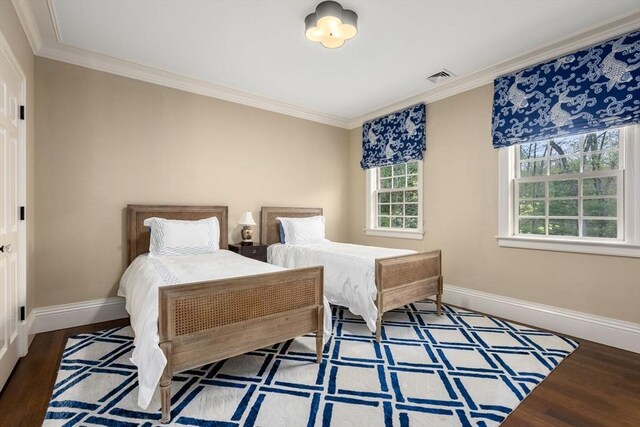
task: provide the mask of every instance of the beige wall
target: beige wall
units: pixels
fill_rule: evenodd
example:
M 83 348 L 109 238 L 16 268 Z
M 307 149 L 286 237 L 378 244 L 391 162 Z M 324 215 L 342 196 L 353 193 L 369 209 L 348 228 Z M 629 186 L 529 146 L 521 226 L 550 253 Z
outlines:
M 491 84 L 427 105 L 427 149 L 424 166 L 425 216 L 426 239 L 422 241 L 367 237 L 362 230 L 365 224 L 365 173 L 359 167 L 361 152 L 361 129 L 351 130 L 349 141 L 349 240 L 354 243 L 422 249 L 442 248 L 445 283 L 510 297 L 633 322 L 640 323 L 640 259 L 506 248 L 499 248 L 496 242 L 498 193 L 497 188 L 498 155 L 491 145 L 490 129 L 493 89 Z
M 230 242 L 238 241 L 240 227 L 236 223 L 242 211 L 250 209 L 258 222 L 260 206 L 322 206 L 328 221 L 327 235 L 332 240 L 347 240 L 347 166 L 348 132 L 341 129 L 108 74 L 38 57 L 36 61 L 37 101 L 36 197 L 38 201 L 36 255 L 36 307 L 115 296 L 120 276 L 124 269 L 126 248 L 124 207 L 129 203 L 170 204 L 220 204 L 229 206 Z M 254 241 L 259 239 L 259 227 L 255 227 Z
M 7 41 L 21 68 L 27 79 L 26 86 L 27 90 L 26 97 L 26 156 L 27 160 L 26 181 L 26 206 L 27 210 L 26 221 L 27 229 L 26 233 L 27 237 L 26 247 L 27 259 L 27 309 L 29 314 L 34 305 L 35 285 L 34 275 L 35 263 L 34 226 L 35 222 L 34 161 L 34 125 L 35 121 L 34 86 L 34 56 L 11 1 L 0 1 L 0 31 Z

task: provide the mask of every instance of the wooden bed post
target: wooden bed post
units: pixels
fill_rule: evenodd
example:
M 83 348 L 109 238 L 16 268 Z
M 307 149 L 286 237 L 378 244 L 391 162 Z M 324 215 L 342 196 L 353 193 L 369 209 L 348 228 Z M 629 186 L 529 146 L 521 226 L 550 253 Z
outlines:
M 316 351 L 317 363 L 322 363 L 323 343 L 323 334 L 324 318 L 323 313 L 324 309 L 323 305 L 319 305 L 317 309 L 317 322 L 318 322 L 316 334 Z
M 321 363 L 324 344 L 323 342 L 324 334 L 324 270 L 325 269 L 321 268 L 319 274 L 319 285 L 317 288 L 316 300 L 318 305 L 317 306 L 317 320 L 316 343 L 316 351 L 317 363 Z M 331 315 L 331 312 L 326 315 Z
M 437 316 L 441 316 L 442 314 L 442 309 L 441 311 L 442 304 L 443 284 L 443 277 L 444 276 L 440 275 L 438 283 L 439 289 L 437 294 L 436 295 Z
M 161 409 L 162 413 L 161 422 L 166 423 L 170 422 L 171 416 L 170 412 L 171 406 L 171 385 L 172 381 L 171 362 L 171 351 L 172 345 L 171 341 L 159 343 L 159 345 L 164 354 L 167 361 L 160 380 L 161 404 Z

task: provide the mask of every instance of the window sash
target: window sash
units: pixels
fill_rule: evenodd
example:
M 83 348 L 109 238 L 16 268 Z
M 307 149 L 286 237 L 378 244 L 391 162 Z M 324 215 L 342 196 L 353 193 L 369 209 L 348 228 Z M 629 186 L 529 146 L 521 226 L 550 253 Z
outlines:
M 623 128 L 618 128 L 618 147 L 608 150 L 584 151 L 584 135 L 580 142 L 580 150 L 574 153 L 562 155 L 551 155 L 550 143 L 546 141 L 545 155 L 537 158 L 521 160 L 521 150 L 519 146 L 514 149 L 514 164 L 512 194 L 513 221 L 511 235 L 521 237 L 532 237 L 563 240 L 575 239 L 584 240 L 620 242 L 625 241 L 624 228 L 625 219 L 624 196 L 624 189 L 625 141 L 626 133 Z M 616 195 L 605 195 L 583 196 L 583 180 L 591 178 L 604 178 L 607 177 L 616 177 Z M 592 199 L 616 199 L 616 217 L 610 217 L 588 216 L 583 213 L 583 201 Z M 604 153 L 618 153 L 618 169 L 591 171 L 584 172 L 584 160 L 586 156 Z M 584 220 L 613 220 L 617 221 L 616 238 L 584 236 Z M 556 181 L 567 181 L 574 180 L 578 181 L 578 196 L 554 197 L 549 197 L 549 183 Z M 565 216 L 549 215 L 549 202 L 555 200 L 578 200 L 578 216 Z M 578 220 L 578 230 L 577 235 L 555 235 L 549 234 L 549 220 L 562 220 L 560 219 Z M 556 174 L 550 174 L 550 162 L 570 157 L 579 157 L 580 172 L 576 173 Z M 535 182 L 545 182 L 545 197 L 539 198 L 520 197 L 520 184 Z M 520 219 L 545 219 L 545 234 L 532 234 L 520 233 Z M 540 201 L 545 203 L 545 215 L 520 215 L 520 205 L 521 201 Z M 546 173 L 542 175 L 520 177 L 521 163 L 532 162 L 546 162 Z
M 404 164 L 415 163 L 418 171 L 409 173 L 407 166 L 403 174 L 398 174 L 392 169 L 391 176 L 381 177 L 381 167 L 372 168 L 367 171 L 367 226 L 365 229 L 368 235 L 418 239 L 422 239 L 423 231 L 423 222 L 422 218 L 423 206 L 422 178 L 423 169 L 423 165 L 421 161 L 410 161 Z M 381 188 L 381 179 L 409 178 L 414 176 L 417 177 L 417 185 L 414 187 L 405 186 L 396 188 Z M 403 215 L 393 215 L 391 209 L 392 204 L 401 204 L 403 207 Z M 391 193 L 403 192 L 403 202 L 395 202 L 391 201 Z M 406 191 L 413 191 L 417 192 L 417 201 L 406 201 Z M 406 205 L 417 205 L 417 215 L 407 215 L 406 210 Z M 392 218 L 403 218 L 403 224 L 402 228 L 392 226 Z M 389 227 L 381 227 L 379 224 L 379 217 L 389 217 Z M 417 228 L 406 228 L 406 219 L 416 219 Z M 379 203 L 379 194 L 389 194 L 389 203 Z M 380 214 L 380 206 L 389 205 L 389 215 L 384 214 Z M 393 168 L 393 164 L 389 167 Z

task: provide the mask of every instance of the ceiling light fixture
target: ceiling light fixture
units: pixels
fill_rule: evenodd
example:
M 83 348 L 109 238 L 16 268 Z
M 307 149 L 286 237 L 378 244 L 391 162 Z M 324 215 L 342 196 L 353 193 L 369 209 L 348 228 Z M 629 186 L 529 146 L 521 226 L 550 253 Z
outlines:
M 339 3 L 332 1 L 325 1 L 317 5 L 315 12 L 310 14 L 305 18 L 306 36 L 311 42 L 319 42 L 326 48 L 338 48 L 342 46 L 345 41 L 355 37 L 358 31 L 357 26 L 358 15 L 353 11 L 344 9 Z

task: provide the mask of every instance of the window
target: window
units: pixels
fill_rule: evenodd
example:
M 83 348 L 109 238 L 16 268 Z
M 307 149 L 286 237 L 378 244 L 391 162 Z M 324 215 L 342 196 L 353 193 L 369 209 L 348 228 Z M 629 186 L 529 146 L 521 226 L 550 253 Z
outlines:
M 422 161 L 411 161 L 406 163 L 367 169 L 367 204 L 368 208 L 366 232 L 368 235 L 420 239 L 423 237 L 422 227 Z
M 499 242 L 501 246 L 508 246 L 628 256 L 640 256 L 638 233 L 638 198 L 636 194 L 640 189 L 636 170 L 640 165 L 638 158 L 637 125 L 584 134 L 559 137 L 545 141 L 522 144 L 500 151 L 500 229 Z

